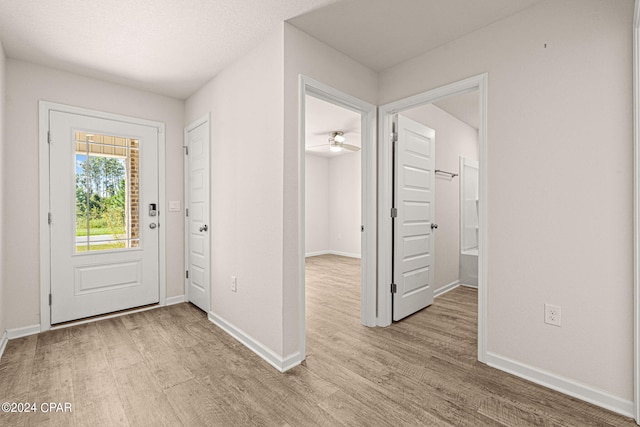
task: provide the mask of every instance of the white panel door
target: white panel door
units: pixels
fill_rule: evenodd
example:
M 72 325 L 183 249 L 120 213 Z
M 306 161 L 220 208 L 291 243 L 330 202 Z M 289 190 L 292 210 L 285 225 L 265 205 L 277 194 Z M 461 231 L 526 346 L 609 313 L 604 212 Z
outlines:
M 395 289 L 393 296 L 393 320 L 397 321 L 433 303 L 434 259 L 434 242 L 433 229 L 438 226 L 433 223 L 434 213 L 435 189 L 434 175 L 435 131 L 398 114 L 394 119 L 394 127 L 397 133 L 397 141 L 395 145 L 394 180 L 394 206 L 397 212 L 393 225 L 394 240 L 393 255 L 393 274 Z
M 158 145 L 158 128 L 75 114 L 51 111 L 49 126 L 50 137 L 51 287 L 51 323 L 54 324 L 159 302 L 159 272 Z
M 209 119 L 196 122 L 185 129 L 186 153 L 186 193 L 188 213 L 186 222 L 187 238 L 187 295 L 188 301 L 208 313 L 210 306 L 210 276 L 209 187 Z

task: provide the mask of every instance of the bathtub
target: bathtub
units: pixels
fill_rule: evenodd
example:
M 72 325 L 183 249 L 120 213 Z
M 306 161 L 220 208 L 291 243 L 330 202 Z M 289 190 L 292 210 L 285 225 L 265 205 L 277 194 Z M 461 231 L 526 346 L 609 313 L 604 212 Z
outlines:
M 478 287 L 478 248 L 466 250 L 461 252 L 460 257 L 459 276 L 461 284 L 474 287 Z

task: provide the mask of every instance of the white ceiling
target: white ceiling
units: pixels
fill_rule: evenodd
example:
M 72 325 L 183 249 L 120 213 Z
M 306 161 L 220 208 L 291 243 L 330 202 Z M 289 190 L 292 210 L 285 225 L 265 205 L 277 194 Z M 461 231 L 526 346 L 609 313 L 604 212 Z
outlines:
M 293 18 L 289 22 L 375 70 L 387 68 L 537 3 L 542 0 L 165 0 L 0 0 L 0 39 L 8 57 L 19 59 L 183 99 L 188 97 L 220 71 L 254 47 L 283 21 Z
M 112 81 L 183 99 L 191 95 L 221 70 L 255 46 L 280 23 L 290 18 L 336 1 L 332 0 L 77 0 L 0 0 L 0 40 L 7 56 L 105 80 Z
M 343 131 L 346 139 L 344 143 L 361 147 L 361 116 L 360 114 L 310 96 L 306 96 L 305 101 L 305 144 L 307 154 L 328 157 L 333 157 L 353 152 L 344 150 L 340 152 L 331 152 L 329 146 L 329 133 L 333 131 Z
M 353 0 L 339 2 L 291 19 L 290 23 L 376 71 L 380 71 L 400 63 L 525 9 L 544 0 Z

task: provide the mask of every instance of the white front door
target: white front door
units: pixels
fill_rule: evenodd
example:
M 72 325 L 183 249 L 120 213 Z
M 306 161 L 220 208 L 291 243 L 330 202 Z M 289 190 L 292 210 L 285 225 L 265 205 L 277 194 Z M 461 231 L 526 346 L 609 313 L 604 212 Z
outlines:
M 209 185 L 209 119 L 205 118 L 193 123 L 185 129 L 185 141 L 186 147 L 185 174 L 187 206 L 186 229 L 187 299 L 192 303 L 204 311 L 209 313 L 210 303 L 210 258 Z
M 51 110 L 49 117 L 50 147 L 50 160 L 51 323 L 54 324 L 159 302 L 159 228 L 158 128 Z
M 396 213 L 393 224 L 394 241 L 393 245 L 393 279 L 395 286 L 393 297 L 393 320 L 397 321 L 433 303 L 434 261 L 434 241 L 433 230 L 438 226 L 433 223 L 434 217 L 435 186 L 434 177 L 435 131 L 398 114 L 394 119 L 394 128 L 397 133 L 397 139 L 394 150 L 394 206 Z

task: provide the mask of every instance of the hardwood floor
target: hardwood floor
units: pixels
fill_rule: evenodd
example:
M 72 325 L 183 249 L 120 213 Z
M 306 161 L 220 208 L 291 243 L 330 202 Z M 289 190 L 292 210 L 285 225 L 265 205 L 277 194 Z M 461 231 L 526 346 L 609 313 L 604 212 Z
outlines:
M 186 303 L 53 331 L 10 341 L 0 363 L 0 402 L 36 402 L 38 413 L 0 413 L 0 425 L 23 426 L 56 425 L 70 426 L 208 425 L 217 426 L 253 425 L 304 426 L 309 425 L 418 426 L 636 426 L 632 420 L 482 365 L 476 361 L 476 291 L 460 287 L 436 299 L 434 305 L 388 328 L 365 328 L 359 324 L 359 260 L 332 256 L 324 256 L 307 259 L 307 360 L 283 375 L 208 321 L 204 313 Z M 42 402 L 72 403 L 72 412 L 44 413 L 39 409 Z

